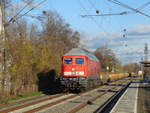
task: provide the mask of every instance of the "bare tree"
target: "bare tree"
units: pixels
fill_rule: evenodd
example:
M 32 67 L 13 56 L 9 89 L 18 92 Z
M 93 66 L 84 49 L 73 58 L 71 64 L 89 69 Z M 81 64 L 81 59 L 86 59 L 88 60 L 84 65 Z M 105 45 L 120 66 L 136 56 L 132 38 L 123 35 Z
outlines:
M 26 93 L 33 92 L 37 91 L 38 87 L 37 82 L 38 82 L 37 75 L 38 73 L 43 72 L 49 72 L 53 68 L 56 72 L 56 76 L 58 77 L 60 72 L 61 66 L 61 58 L 64 53 L 65 52 L 71 49 L 71 48 L 78 47 L 78 46 L 80 42 L 80 35 L 77 31 L 73 31 L 69 26 L 69 24 L 65 23 L 63 19 L 57 14 L 54 12 L 49 12 L 45 14 L 40 15 L 44 17 L 40 21 L 43 28 L 42 31 L 38 29 L 37 25 L 33 25 L 33 23 L 30 27 L 26 19 L 20 19 L 18 20 L 14 23 L 10 24 L 7 28 L 7 33 L 6 31 L 7 37 L 6 46 L 9 54 L 10 64 L 8 71 L 11 76 L 11 95 L 14 95 Z
M 126 72 L 134 72 L 135 73 L 139 71 L 140 69 L 140 65 L 136 63 L 128 63 L 130 64 L 126 64 L 123 66 L 123 70 Z
M 108 71 L 111 72 L 114 68 L 114 71 L 121 71 L 120 66 L 121 68 L 121 65 L 119 61 L 116 57 L 113 51 L 105 46 L 103 47 L 97 48 L 94 53 L 99 60 L 100 60 L 101 64 L 102 71 L 104 71 L 104 72 L 110 70 Z M 109 67 L 109 69 L 107 70 L 107 67 Z

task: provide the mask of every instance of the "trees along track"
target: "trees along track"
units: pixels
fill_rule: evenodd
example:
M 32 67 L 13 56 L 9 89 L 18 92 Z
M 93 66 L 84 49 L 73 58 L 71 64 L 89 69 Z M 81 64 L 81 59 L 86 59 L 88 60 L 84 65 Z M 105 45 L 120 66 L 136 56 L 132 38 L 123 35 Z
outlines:
M 23 109 L 27 107 L 31 107 L 30 106 L 34 108 L 32 109 L 30 109 L 22 111 L 20 112 L 28 113 L 32 113 L 48 108 L 63 102 L 67 100 L 69 100 L 79 96 L 82 95 L 90 93 L 90 92 L 98 90 L 100 88 L 96 88 L 85 92 L 83 92 L 79 94 L 60 94 L 47 98 L 43 99 L 30 103 L 14 107 L 6 109 L 7 110 L 0 111 L 0 113 L 5 113 L 13 111 L 15 113 L 15 111 L 20 110 L 18 109 Z M 87 101 L 87 103 L 84 103 L 79 105 L 71 110 L 70 109 L 70 113 L 72 113 L 76 112 L 80 110 L 87 105 L 88 105 L 88 102 L 92 102 L 99 98 L 108 93 L 108 91 L 114 89 L 118 87 L 116 86 L 112 86 L 114 87 L 109 88 L 104 92 L 102 94 L 98 95 Z M 103 107 L 99 107 L 101 108 L 97 109 L 97 111 L 102 110 L 102 108 L 105 108 L 104 106 L 105 106 L 107 105 L 103 105 Z M 52 101 L 46 104 L 42 104 L 44 102 L 48 101 L 50 100 Z M 34 107 L 33 106 L 38 104 L 41 104 L 41 105 Z M 61 99 L 58 99 L 59 98 Z

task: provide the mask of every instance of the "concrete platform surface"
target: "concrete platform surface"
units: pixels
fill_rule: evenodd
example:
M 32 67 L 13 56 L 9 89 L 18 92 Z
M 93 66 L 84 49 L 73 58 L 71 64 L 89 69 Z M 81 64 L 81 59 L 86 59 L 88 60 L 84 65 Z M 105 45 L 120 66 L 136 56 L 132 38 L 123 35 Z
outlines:
M 137 109 L 137 113 L 150 113 L 150 83 L 140 83 L 138 93 L 138 102 Z
M 138 92 L 139 82 L 134 82 L 130 84 L 130 85 L 124 93 L 120 98 L 113 108 L 110 113 L 137 113 L 137 102 Z

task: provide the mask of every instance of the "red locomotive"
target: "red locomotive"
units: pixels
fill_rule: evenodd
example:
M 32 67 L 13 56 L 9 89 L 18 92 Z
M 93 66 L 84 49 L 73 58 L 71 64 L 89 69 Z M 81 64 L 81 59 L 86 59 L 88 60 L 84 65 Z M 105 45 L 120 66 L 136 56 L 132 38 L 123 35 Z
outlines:
M 65 88 L 73 90 L 76 89 L 85 89 L 96 86 L 100 84 L 100 77 L 99 79 L 100 71 L 100 63 L 98 59 L 91 53 L 86 50 L 79 48 L 73 48 L 72 50 L 67 53 L 63 55 L 62 59 L 61 74 L 61 84 L 66 87 Z

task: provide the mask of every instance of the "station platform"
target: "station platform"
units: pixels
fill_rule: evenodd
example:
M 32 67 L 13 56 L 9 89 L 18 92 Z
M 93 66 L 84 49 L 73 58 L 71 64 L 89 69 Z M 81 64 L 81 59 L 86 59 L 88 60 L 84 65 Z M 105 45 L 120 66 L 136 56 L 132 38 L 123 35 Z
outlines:
M 150 82 L 146 82 L 142 81 L 144 82 L 132 82 L 130 85 L 124 93 L 117 102 L 113 108 L 110 112 L 111 113 L 150 113 Z
M 137 113 L 138 94 L 139 84 L 141 83 L 137 82 L 132 82 L 130 85 L 120 98 L 117 102 L 113 108 L 110 113 Z

